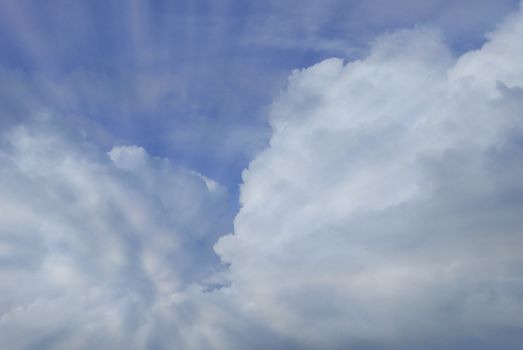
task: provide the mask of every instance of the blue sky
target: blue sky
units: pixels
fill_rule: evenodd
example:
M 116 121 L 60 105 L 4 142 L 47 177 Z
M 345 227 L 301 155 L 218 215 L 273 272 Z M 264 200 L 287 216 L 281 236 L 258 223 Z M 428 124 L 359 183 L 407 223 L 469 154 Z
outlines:
M 55 105 L 62 112 L 94 121 L 121 143 L 143 145 L 154 155 L 171 157 L 218 180 L 234 191 L 240 181 L 240 173 L 254 155 L 267 144 L 270 133 L 267 121 L 268 110 L 273 100 L 285 86 L 287 77 L 291 70 L 306 67 L 329 57 L 352 59 L 363 56 L 374 38 L 381 33 L 399 28 L 411 28 L 417 25 L 434 27 L 443 32 L 446 40 L 456 53 L 479 47 L 485 32 L 492 30 L 501 18 L 517 7 L 517 1 L 417 1 L 401 0 L 390 4 L 379 1 L 201 1 L 54 1 L 2 1 L 0 15 L 0 63 L 4 69 L 18 70 L 29 79 L 42 79 L 69 91 L 71 101 L 63 101 L 63 97 L 44 96 L 45 103 Z
M 0 1 L 0 290 L 0 347 L 11 349 L 406 349 L 515 349 L 523 345 L 523 260 L 521 256 L 523 200 L 523 12 L 518 0 L 347 0 L 71 1 Z

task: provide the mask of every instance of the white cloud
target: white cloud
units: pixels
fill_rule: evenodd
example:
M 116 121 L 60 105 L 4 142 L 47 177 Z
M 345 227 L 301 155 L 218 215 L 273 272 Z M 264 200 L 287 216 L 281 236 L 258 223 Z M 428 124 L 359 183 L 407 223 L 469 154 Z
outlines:
M 502 341 L 502 335 L 523 327 L 522 231 L 523 193 L 522 131 L 523 113 L 523 12 L 516 13 L 489 36 L 490 40 L 482 49 L 455 58 L 436 33 L 421 29 L 395 32 L 378 38 L 368 58 L 344 64 L 341 59 L 330 59 L 291 75 L 288 88 L 274 104 L 271 116 L 273 131 L 270 148 L 257 157 L 244 173 L 241 200 L 242 207 L 235 221 L 235 234 L 221 238 L 215 249 L 230 265 L 230 277 L 238 302 L 277 333 L 301 343 L 301 347 L 320 348 L 364 344 L 381 348 L 447 346 L 461 342 L 490 344 Z
M 227 230 L 230 211 L 228 194 L 224 188 L 200 175 L 179 167 L 165 159 L 151 157 L 140 147 L 115 147 L 107 155 L 78 133 L 61 126 L 61 121 L 47 116 L 41 116 L 32 121 L 4 131 L 1 136 L 0 205 L 0 289 L 0 336 L 3 345 L 11 349 L 41 348 L 145 348 L 155 330 L 155 324 L 176 295 L 186 293 L 195 282 L 204 285 L 214 282 L 209 277 L 219 270 L 218 260 L 211 248 L 217 238 Z M 178 316 L 175 312 L 168 320 L 171 325 Z M 211 192 L 208 188 L 208 181 L 214 186 Z

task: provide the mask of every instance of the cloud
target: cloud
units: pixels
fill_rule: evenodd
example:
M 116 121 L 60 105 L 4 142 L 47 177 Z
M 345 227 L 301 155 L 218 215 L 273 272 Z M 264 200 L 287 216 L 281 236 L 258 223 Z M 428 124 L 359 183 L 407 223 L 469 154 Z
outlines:
M 111 138 L 99 137 L 96 125 L 65 117 L 45 104 L 50 98 L 39 93 L 67 94 L 62 88 L 43 78 L 32 84 L 22 72 L 0 71 L 23 94 L 12 93 L 28 103 L 2 104 L 0 146 L 0 340 L 9 349 L 370 349 L 473 349 L 513 348 L 522 343 L 523 313 L 522 245 L 523 177 L 523 63 L 523 12 L 513 14 L 488 36 L 485 46 L 457 57 L 437 32 L 421 28 L 391 32 L 376 39 L 368 57 L 346 63 L 335 57 L 291 74 L 287 88 L 271 106 L 271 145 L 252 161 L 243 175 L 240 210 L 234 221 L 234 233 L 229 235 L 233 203 L 222 185 L 169 159 L 152 156 L 141 146 L 118 145 L 107 147 Z M 153 105 L 164 96 L 161 90 L 145 99 Z M 250 140 L 249 132 L 238 131 L 238 135 Z
M 269 148 L 253 160 L 243 175 L 240 211 L 235 220 L 234 234 L 220 238 L 215 249 L 230 266 L 229 274 L 238 302 L 275 332 L 295 341 L 303 348 L 473 348 L 505 347 L 522 342 L 523 314 L 522 244 L 523 182 L 522 138 L 523 134 L 523 66 L 520 58 L 523 53 L 523 13 L 519 11 L 499 26 L 482 48 L 455 58 L 436 32 L 421 29 L 397 31 L 378 38 L 367 58 L 344 64 L 341 59 L 332 58 L 292 74 L 287 89 L 274 104 L 271 115 L 273 133 Z
M 92 141 L 66 126 L 58 118 L 42 115 L 28 122 L 3 131 L 1 136 L 0 207 L 0 289 L 0 336 L 3 345 L 11 349 L 46 348 L 60 349 L 75 348 L 145 348 L 160 318 L 156 310 L 198 282 L 202 289 L 217 286 L 210 276 L 220 271 L 220 265 L 212 247 L 217 238 L 229 229 L 231 208 L 227 191 L 217 183 L 198 174 L 180 167 L 166 159 L 151 157 L 142 147 L 115 147 L 106 154 Z

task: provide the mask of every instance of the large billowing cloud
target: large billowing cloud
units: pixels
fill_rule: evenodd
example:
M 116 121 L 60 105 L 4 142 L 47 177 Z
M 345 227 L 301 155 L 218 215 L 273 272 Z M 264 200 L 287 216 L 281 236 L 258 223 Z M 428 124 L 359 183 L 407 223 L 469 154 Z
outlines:
M 274 104 L 271 116 L 273 132 L 269 148 L 253 161 L 243 175 L 240 211 L 235 220 L 235 234 L 221 238 L 215 249 L 230 265 L 230 278 L 239 303 L 274 330 L 300 343 L 301 348 L 327 349 L 348 346 L 352 348 L 460 348 L 470 346 L 508 348 L 511 342 L 523 342 L 523 223 L 523 39 L 523 14 L 519 12 L 506 20 L 481 49 L 455 58 L 436 33 L 426 30 L 400 31 L 378 38 L 369 57 L 345 64 L 341 59 L 330 59 L 291 75 L 288 88 Z
M 222 185 L 166 159 L 153 157 L 139 146 L 117 146 L 106 152 L 87 131 L 92 126 L 73 127 L 58 117 L 41 114 L 18 122 L 3 109 L 4 128 L 0 135 L 0 333 L 1 345 L 10 349 L 391 349 L 473 349 L 514 348 L 523 342 L 523 223 L 523 60 L 523 11 L 509 17 L 489 38 L 481 49 L 455 57 L 436 32 L 424 29 L 397 31 L 378 38 L 367 58 L 347 63 L 333 58 L 292 74 L 287 88 L 272 106 L 271 121 L 273 132 L 269 148 L 253 160 L 244 174 L 240 210 L 234 222 L 234 233 L 223 237 L 230 218 L 230 199 Z

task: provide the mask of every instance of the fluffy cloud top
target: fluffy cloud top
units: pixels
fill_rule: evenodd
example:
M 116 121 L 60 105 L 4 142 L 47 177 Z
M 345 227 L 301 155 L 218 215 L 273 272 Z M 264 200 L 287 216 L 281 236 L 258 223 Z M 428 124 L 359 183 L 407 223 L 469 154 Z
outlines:
M 28 118 L 17 125 L 12 118 L 0 137 L 0 340 L 8 349 L 336 349 L 472 349 L 515 348 L 523 343 L 523 236 L 521 220 L 523 205 L 523 11 L 509 17 L 489 38 L 482 48 L 456 58 L 434 31 L 419 29 L 390 33 L 376 40 L 368 57 L 348 63 L 334 58 L 291 74 L 288 87 L 272 106 L 270 147 L 254 159 L 243 175 L 240 210 L 234 221 L 234 233 L 222 237 L 230 219 L 230 199 L 219 183 L 163 159 L 152 157 L 142 148 L 121 146 L 104 153 L 92 139 L 51 117 Z

